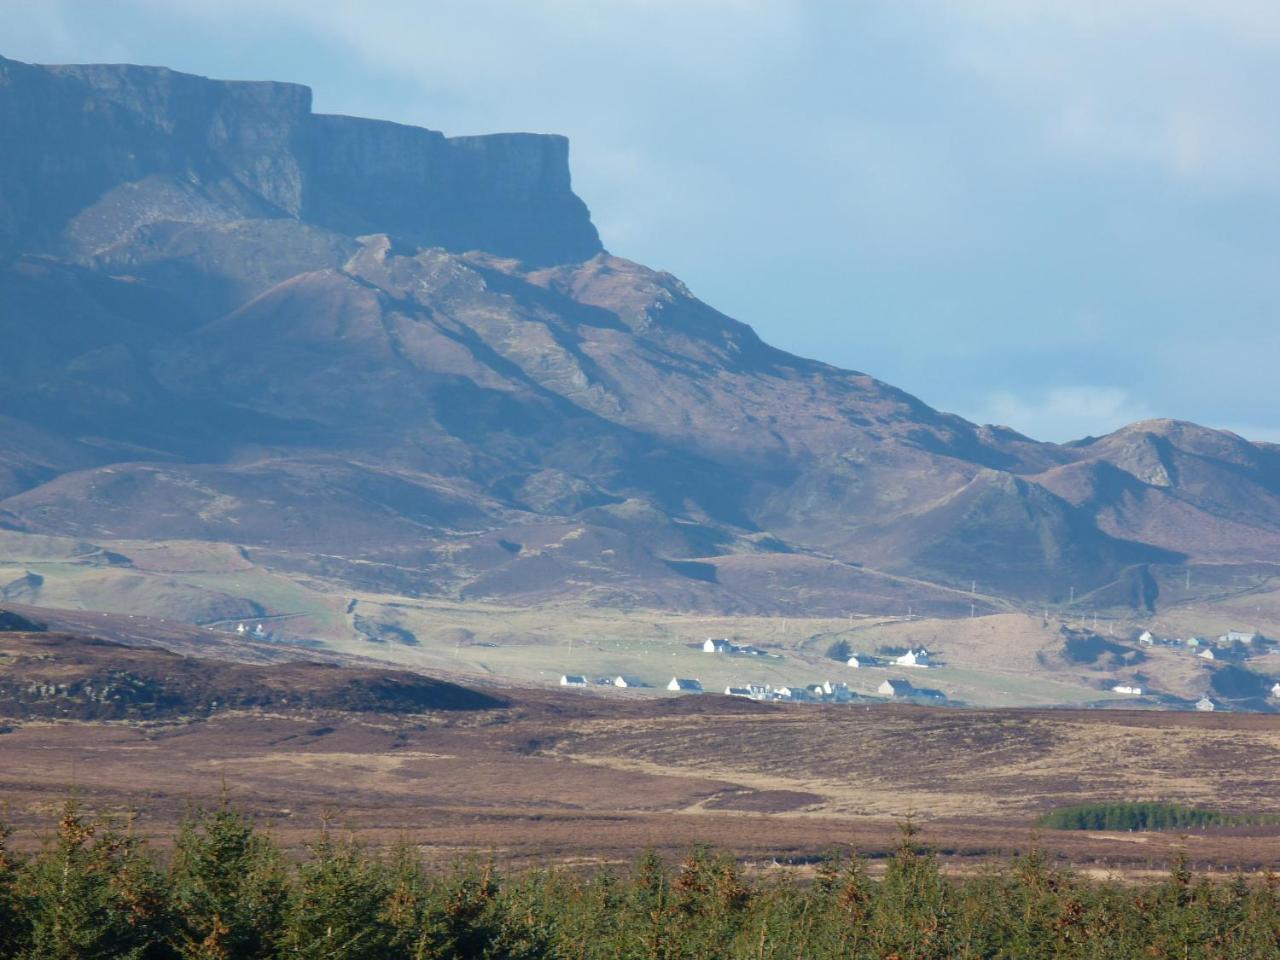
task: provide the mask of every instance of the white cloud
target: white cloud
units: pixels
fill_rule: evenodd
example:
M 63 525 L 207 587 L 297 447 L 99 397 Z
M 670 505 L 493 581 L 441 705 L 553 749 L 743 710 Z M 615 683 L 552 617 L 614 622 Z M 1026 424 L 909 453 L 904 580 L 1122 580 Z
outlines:
M 1146 403 L 1133 397 L 1127 390 L 1115 386 L 1076 385 L 1050 388 L 1030 395 L 999 391 L 989 394 L 976 420 L 1008 426 L 1033 438 L 1059 442 L 1110 432 L 1132 422 L 1152 418 L 1155 414 Z

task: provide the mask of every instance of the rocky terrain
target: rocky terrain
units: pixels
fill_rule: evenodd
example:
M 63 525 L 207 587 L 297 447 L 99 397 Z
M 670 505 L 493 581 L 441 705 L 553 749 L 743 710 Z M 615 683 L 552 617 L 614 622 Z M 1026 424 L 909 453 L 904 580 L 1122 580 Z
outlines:
M 1225 596 L 1271 577 L 1280 548 L 1280 448 L 1186 423 L 1154 420 L 1069 445 L 1053 445 L 940 412 L 873 377 L 785 354 L 696 298 L 678 279 L 607 253 L 571 185 L 565 139 L 524 133 L 461 138 L 385 122 L 312 114 L 308 89 L 287 83 L 226 83 L 146 66 L 34 66 L 0 58 L 0 204 L 0 531 L 85 541 L 225 543 L 260 566 L 344 591 L 470 600 L 767 614 L 803 607 L 814 614 L 915 611 L 944 616 L 1077 604 L 1150 614 L 1187 570 Z M 253 615 L 264 604 L 229 595 L 188 620 Z M 15 598 L 40 604 L 40 584 L 18 578 Z

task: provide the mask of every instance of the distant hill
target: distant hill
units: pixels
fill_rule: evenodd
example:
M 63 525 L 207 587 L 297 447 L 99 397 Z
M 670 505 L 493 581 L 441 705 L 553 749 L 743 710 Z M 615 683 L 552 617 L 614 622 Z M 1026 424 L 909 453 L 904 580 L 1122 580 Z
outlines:
M 413 714 L 440 711 L 495 709 L 506 704 L 499 698 L 444 681 L 402 671 L 350 668 L 317 663 L 289 662 L 266 665 L 221 662 L 182 656 L 156 648 L 139 648 L 62 633 L 0 633 L 0 718 L 106 720 L 194 718 L 234 710 L 259 709 L 286 713 L 325 710 L 359 713 Z
M 786 354 L 696 298 L 678 279 L 607 253 L 570 181 L 566 140 L 524 133 L 460 138 L 384 122 L 312 114 L 308 89 L 287 83 L 225 83 L 146 66 L 38 66 L 0 62 L 0 265 L 0 529 L 92 539 L 221 540 L 331 581 L 403 593 L 532 602 L 571 597 L 602 604 L 735 612 L 901 610 L 908 595 L 918 612 L 948 615 L 1082 598 L 1146 611 L 1160 604 L 1160 579 L 1187 564 L 1213 564 L 1218 577 L 1280 557 L 1280 448 L 1172 420 L 1136 424 L 1103 438 L 1056 446 L 940 412 L 873 377 Z

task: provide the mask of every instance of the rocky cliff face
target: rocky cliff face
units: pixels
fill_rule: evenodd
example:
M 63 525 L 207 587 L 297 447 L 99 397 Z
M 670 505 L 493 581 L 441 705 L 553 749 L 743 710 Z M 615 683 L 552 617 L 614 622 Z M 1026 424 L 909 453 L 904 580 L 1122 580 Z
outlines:
M 0 252 L 56 252 L 87 257 L 131 239 L 141 228 L 160 223 L 211 223 L 286 217 L 350 235 L 384 231 L 418 244 L 456 250 L 482 249 L 540 265 L 584 260 L 602 249 L 584 204 L 571 192 L 567 143 L 562 137 L 518 134 L 449 139 L 434 131 L 381 122 L 311 114 L 309 88 L 286 83 L 214 81 L 161 68 L 114 65 L 40 67 L 0 59 L 0 125 L 7 146 L 0 156 Z

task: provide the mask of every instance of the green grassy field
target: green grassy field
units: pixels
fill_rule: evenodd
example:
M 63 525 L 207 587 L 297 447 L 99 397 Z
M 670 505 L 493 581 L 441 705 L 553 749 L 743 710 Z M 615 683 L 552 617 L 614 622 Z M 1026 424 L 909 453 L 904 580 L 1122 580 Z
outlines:
M 378 594 L 263 567 L 234 545 L 193 541 L 87 543 L 73 539 L 0 532 L 0 599 L 46 607 L 106 612 L 207 625 L 230 632 L 242 621 L 262 622 L 278 641 L 323 645 L 335 651 L 422 669 L 553 686 L 563 674 L 581 674 L 592 680 L 623 675 L 648 685 L 639 695 L 662 692 L 673 676 L 698 678 L 709 693 L 752 683 L 780 686 L 842 681 L 857 693 L 873 696 L 885 678 L 904 676 L 918 687 L 939 689 L 953 700 L 980 706 L 1086 705 L 1119 698 L 1105 689 L 1106 670 L 1073 667 L 1061 660 L 1063 617 L 1010 613 L 954 620 L 889 617 L 788 618 L 711 616 L 661 610 L 620 610 L 574 602 L 527 606 Z M 1213 602 L 1175 604 L 1154 619 L 1102 619 L 1097 632 L 1123 640 L 1145 626 L 1165 635 L 1210 635 L 1236 625 L 1280 634 L 1280 597 L 1261 581 L 1253 592 Z M 1208 669 L 1185 651 L 1156 648 L 1141 669 L 1152 677 L 1149 686 L 1188 698 L 1207 690 Z M 861 655 L 926 644 L 939 665 L 926 671 L 893 667 L 851 669 L 826 653 L 840 639 Z M 709 636 L 767 649 L 768 658 L 703 653 L 699 645 Z M 1280 671 L 1280 654 L 1273 654 L 1257 667 Z M 1090 629 L 1090 617 L 1067 617 L 1068 626 Z M 635 696 L 635 692 L 610 690 L 610 695 Z

